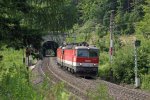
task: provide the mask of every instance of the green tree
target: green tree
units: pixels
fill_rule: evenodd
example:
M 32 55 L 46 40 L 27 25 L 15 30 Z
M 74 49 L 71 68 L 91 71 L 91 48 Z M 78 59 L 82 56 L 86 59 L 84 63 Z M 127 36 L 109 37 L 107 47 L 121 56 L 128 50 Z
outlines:
M 140 21 L 143 15 L 143 11 L 141 5 L 144 4 L 144 1 L 140 1 L 134 0 L 136 1 L 128 0 L 118 0 L 117 2 L 118 4 L 117 11 L 115 19 L 115 25 L 116 23 L 115 32 L 113 33 L 120 34 L 133 34 L 135 31 L 134 26 L 136 22 Z
M 36 0 L 1 0 L 0 3 L 0 13 L 1 11 L 0 20 L 0 36 L 1 42 L 5 42 L 5 43 L 15 47 L 15 48 L 19 48 L 23 46 L 22 45 L 26 46 L 31 44 L 35 46 L 41 42 L 42 40 L 41 36 L 46 34 L 44 33 L 54 33 L 52 32 L 60 33 L 64 32 L 68 29 L 71 28 L 76 21 L 76 8 L 74 4 L 69 0 L 56 0 L 58 1 L 50 0 L 44 0 L 40 1 Z
M 150 9 L 149 4 L 150 6 L 150 1 L 148 0 L 146 0 L 146 4 L 144 6 L 143 4 L 143 9 L 145 13 L 144 17 L 138 24 L 137 22 L 136 29 L 136 33 L 138 34 L 142 34 L 146 37 L 144 38 L 150 38 L 150 25 L 149 27 L 150 21 Z

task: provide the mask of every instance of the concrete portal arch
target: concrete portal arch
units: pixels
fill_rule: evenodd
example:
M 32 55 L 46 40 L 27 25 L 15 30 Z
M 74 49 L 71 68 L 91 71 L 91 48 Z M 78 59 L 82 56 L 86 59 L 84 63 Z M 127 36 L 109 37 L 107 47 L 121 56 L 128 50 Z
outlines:
M 42 52 L 43 56 L 46 56 L 46 50 L 50 49 L 53 50 L 54 54 L 54 56 L 56 56 L 57 50 L 58 46 L 59 47 L 58 43 L 57 43 L 54 41 L 47 41 L 43 43 L 42 48 Z

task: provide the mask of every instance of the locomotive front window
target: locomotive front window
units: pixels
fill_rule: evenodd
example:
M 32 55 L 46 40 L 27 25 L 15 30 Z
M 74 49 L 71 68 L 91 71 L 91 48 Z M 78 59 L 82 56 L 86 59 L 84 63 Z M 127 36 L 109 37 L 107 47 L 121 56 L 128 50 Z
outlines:
M 80 50 L 77 50 L 77 56 L 80 57 L 89 57 L 89 51 L 85 49 L 86 50 L 82 49 L 78 49 Z
M 89 57 L 98 57 L 98 50 L 91 49 L 90 51 L 89 49 Z
M 87 49 L 78 49 L 77 52 L 77 56 L 80 57 L 98 57 L 98 50 L 90 49 L 91 50 Z

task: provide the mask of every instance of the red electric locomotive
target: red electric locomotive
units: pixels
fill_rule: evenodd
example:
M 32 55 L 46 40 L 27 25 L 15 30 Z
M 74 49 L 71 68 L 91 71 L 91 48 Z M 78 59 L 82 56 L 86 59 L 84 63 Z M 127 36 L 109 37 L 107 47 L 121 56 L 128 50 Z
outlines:
M 78 74 L 76 75 L 87 76 L 97 76 L 98 72 L 98 67 L 99 59 L 98 50 L 99 52 L 98 48 L 97 48 L 93 46 L 89 46 L 88 44 L 84 42 L 85 43 L 74 43 L 59 47 L 57 50 L 57 64 L 60 64 L 58 65 L 63 66 L 70 70 L 72 72 Z

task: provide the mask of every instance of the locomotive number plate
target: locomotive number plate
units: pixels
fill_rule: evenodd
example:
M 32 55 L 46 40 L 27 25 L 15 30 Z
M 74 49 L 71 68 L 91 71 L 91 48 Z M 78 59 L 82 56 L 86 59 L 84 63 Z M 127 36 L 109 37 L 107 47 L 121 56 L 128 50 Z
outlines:
M 91 60 L 85 60 L 85 62 L 91 62 Z

